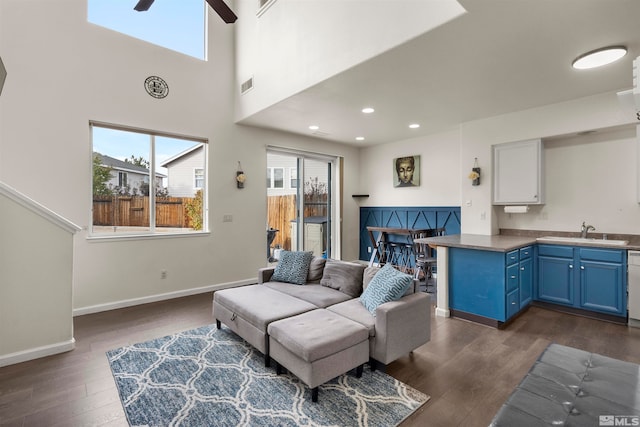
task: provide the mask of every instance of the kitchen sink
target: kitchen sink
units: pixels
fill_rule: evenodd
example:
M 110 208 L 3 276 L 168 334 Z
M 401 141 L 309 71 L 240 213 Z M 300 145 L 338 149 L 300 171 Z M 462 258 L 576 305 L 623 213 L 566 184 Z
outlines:
M 537 241 L 545 242 L 572 243 L 580 243 L 594 245 L 600 245 L 609 246 L 613 245 L 618 246 L 623 246 L 628 244 L 627 240 L 607 240 L 591 238 L 573 237 L 551 236 L 546 236 L 542 237 L 538 237 Z

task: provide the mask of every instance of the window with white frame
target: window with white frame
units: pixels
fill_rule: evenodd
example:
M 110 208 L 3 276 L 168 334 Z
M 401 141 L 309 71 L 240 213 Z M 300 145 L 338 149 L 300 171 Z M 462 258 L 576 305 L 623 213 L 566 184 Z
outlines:
M 194 188 L 199 189 L 204 188 L 204 178 L 205 176 L 204 172 L 204 168 L 195 168 L 194 171 Z
M 272 168 L 267 168 L 267 188 L 272 189 L 280 189 L 284 188 L 284 168 L 280 167 L 276 167 Z
M 274 176 L 273 175 L 273 180 L 274 188 L 284 188 L 284 168 L 273 168 Z
M 297 187 L 298 181 L 297 168 L 290 168 L 290 188 L 292 189 L 296 189 Z
M 119 173 L 118 171 L 118 186 L 121 188 L 126 188 L 127 186 L 127 173 L 125 172 L 120 171 Z
M 92 156 L 92 217 L 90 233 L 92 237 L 102 237 L 118 235 L 153 235 L 175 233 L 191 233 L 207 231 L 206 200 L 206 140 L 94 122 L 91 122 Z

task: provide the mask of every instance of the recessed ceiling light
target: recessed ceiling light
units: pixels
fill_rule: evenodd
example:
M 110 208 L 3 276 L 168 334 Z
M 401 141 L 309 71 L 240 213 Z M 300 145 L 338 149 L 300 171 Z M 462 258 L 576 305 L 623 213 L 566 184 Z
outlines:
M 309 128 L 311 130 L 318 130 L 319 128 L 319 126 L 315 125 L 310 125 Z
M 370 107 L 366 107 L 362 109 L 362 112 L 366 114 L 369 114 L 374 112 L 375 111 L 374 108 Z
M 359 136 L 355 138 L 357 141 L 361 141 L 365 140 L 365 138 L 361 136 Z
M 573 68 L 578 69 L 589 69 L 598 67 L 612 63 L 625 56 L 627 52 L 626 46 L 610 46 L 591 51 L 577 57 L 572 63 Z
M 411 125 L 410 123 L 409 128 L 414 129 L 416 129 L 420 127 L 420 124 L 414 123 L 412 124 Z

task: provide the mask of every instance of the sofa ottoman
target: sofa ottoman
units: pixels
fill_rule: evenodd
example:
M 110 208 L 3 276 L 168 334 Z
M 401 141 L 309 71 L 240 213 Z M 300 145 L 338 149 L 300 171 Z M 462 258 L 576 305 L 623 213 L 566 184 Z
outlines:
M 366 327 L 325 309 L 317 309 L 288 318 L 276 321 L 268 325 L 269 349 L 270 355 L 278 364 L 278 373 L 281 365 L 298 377 L 303 382 L 312 389 L 312 402 L 318 402 L 318 386 L 355 368 L 359 377 L 362 373 L 362 368 L 369 358 L 369 333 Z
M 265 355 L 265 366 L 269 366 L 269 343 L 267 335 L 267 326 L 272 322 L 316 309 L 314 305 L 299 299 L 274 290 L 262 285 L 250 285 L 241 287 L 226 289 L 214 292 L 213 313 L 218 329 L 223 323 L 250 344 Z

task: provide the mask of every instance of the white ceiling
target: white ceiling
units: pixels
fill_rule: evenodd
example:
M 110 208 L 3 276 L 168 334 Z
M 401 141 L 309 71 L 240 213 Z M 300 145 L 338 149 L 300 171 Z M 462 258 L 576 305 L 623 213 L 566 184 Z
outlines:
M 633 87 L 632 62 L 640 53 L 640 0 L 458 0 L 468 13 L 434 30 L 278 103 L 243 120 L 243 124 L 315 136 L 319 138 L 360 146 L 396 141 L 445 130 L 460 123 L 607 92 L 627 90 Z M 608 45 L 626 45 L 630 51 L 621 61 L 599 69 L 578 71 L 572 69 L 571 61 L 582 53 Z M 369 116 L 359 112 L 365 106 L 373 106 L 377 111 Z M 409 129 L 408 124 L 421 123 L 420 129 Z M 310 124 L 320 125 L 319 131 L 308 130 Z M 355 136 L 364 136 L 366 141 L 356 141 Z

